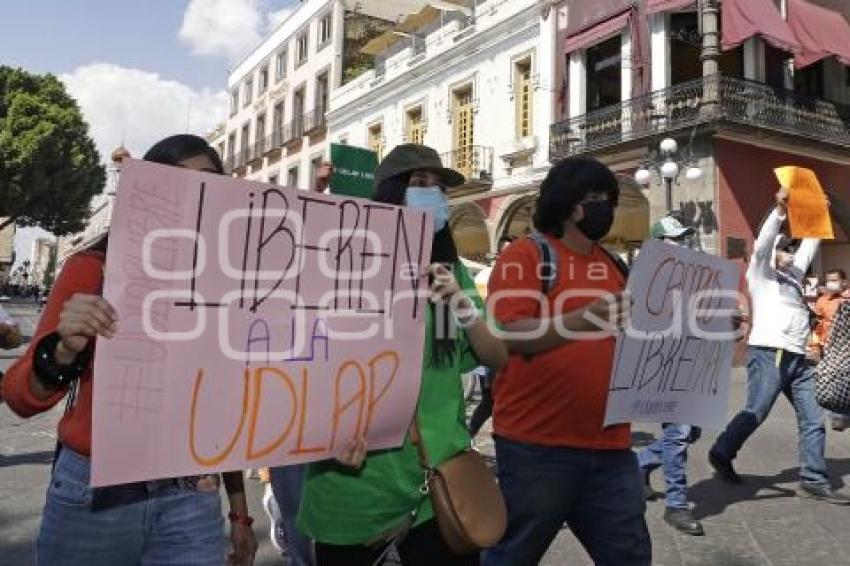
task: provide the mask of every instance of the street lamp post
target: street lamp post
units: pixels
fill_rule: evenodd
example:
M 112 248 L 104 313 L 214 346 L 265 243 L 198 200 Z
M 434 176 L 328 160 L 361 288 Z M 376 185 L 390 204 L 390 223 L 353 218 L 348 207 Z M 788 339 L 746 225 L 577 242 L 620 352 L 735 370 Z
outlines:
M 652 150 L 650 159 L 637 170 L 634 177 L 636 182 L 641 185 L 646 186 L 651 183 L 653 169 L 665 184 L 665 202 L 667 215 L 673 211 L 672 194 L 673 183 L 677 180 L 683 168 L 686 168 L 686 178 L 690 180 L 698 180 L 702 175 L 702 171 L 690 156 L 676 159 L 679 150 L 677 141 L 672 138 L 665 138 L 660 143 L 658 148 Z

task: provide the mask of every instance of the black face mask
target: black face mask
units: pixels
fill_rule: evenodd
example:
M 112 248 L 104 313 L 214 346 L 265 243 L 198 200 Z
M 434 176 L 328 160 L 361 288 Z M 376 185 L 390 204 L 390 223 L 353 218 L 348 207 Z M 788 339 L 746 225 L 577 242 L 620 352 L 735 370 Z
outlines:
M 608 234 L 614 222 L 614 204 L 607 200 L 605 201 L 596 201 L 584 203 L 581 205 L 584 211 L 584 218 L 577 225 L 578 229 L 588 238 L 594 241 L 598 241 Z

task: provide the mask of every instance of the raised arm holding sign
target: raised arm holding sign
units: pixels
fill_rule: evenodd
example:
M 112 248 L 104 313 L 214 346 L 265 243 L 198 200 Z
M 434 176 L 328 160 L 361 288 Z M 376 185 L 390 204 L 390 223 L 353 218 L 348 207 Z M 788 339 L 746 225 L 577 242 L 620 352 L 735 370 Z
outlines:
M 789 190 L 788 199 L 788 217 L 792 238 L 834 239 L 834 234 L 829 209 L 829 203 L 825 193 L 815 173 L 809 169 L 793 166 L 786 166 L 774 170 L 781 186 Z

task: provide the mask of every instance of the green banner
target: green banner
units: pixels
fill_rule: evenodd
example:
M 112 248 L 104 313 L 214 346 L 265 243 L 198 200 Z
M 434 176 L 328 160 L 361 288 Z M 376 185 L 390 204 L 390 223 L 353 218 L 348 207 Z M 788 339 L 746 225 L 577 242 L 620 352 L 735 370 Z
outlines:
M 333 167 L 333 173 L 330 184 L 330 190 L 332 194 L 352 196 L 371 199 L 374 188 L 374 174 L 378 161 L 376 153 L 367 149 L 341 144 L 331 144 L 330 154 Z

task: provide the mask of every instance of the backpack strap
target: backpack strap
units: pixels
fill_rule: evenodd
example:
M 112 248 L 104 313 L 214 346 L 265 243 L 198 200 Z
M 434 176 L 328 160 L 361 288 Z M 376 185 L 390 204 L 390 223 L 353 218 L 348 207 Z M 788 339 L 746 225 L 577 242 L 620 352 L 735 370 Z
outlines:
M 548 239 L 540 232 L 535 231 L 530 234 L 530 238 L 534 241 L 538 248 L 540 259 L 540 266 L 541 288 L 544 295 L 548 295 L 550 291 L 554 288 L 557 282 L 558 272 L 557 254 Z
M 624 280 L 628 281 L 630 270 L 629 266 L 625 262 L 620 256 L 611 252 L 602 245 L 598 245 L 598 248 L 603 251 L 606 256 L 612 261 L 620 272 L 624 279 Z

